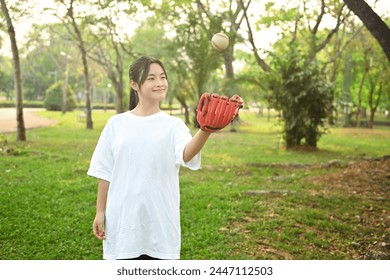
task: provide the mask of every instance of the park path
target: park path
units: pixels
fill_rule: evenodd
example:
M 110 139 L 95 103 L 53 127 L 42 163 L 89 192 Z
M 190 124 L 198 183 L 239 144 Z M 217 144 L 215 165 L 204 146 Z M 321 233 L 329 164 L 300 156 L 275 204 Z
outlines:
M 56 124 L 58 121 L 42 117 L 36 114 L 37 112 L 45 110 L 40 108 L 23 108 L 23 112 L 25 124 L 26 129 L 30 129 L 35 128 L 44 127 Z M 16 112 L 16 108 L 0 108 L 0 133 L 8 133 L 17 131 Z

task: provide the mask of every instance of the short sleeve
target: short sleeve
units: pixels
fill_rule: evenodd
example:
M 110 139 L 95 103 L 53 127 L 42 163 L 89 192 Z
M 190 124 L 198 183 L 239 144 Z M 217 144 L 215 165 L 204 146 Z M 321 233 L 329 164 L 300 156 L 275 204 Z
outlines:
M 195 156 L 189 161 L 188 162 L 184 162 L 183 156 L 184 154 L 184 150 L 187 144 L 192 138 L 192 136 L 189 129 L 181 119 L 180 118 L 175 128 L 174 135 L 175 151 L 176 163 L 189 168 L 193 170 L 196 170 L 200 168 L 201 164 L 201 153 L 199 153 Z
M 97 144 L 91 159 L 89 170 L 87 172 L 88 175 L 96 178 L 105 180 L 111 182 L 112 173 L 114 164 L 114 159 L 112 151 L 110 137 L 109 132 L 110 128 L 109 127 L 109 123 L 107 123 L 100 136 Z

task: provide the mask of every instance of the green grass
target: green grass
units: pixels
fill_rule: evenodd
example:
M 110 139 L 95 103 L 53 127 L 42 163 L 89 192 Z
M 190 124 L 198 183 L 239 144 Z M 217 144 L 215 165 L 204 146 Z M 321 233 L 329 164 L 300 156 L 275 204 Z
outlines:
M 381 200 L 374 194 L 352 194 L 339 188 L 325 192 L 323 186 L 314 184 L 308 179 L 323 174 L 338 172 L 337 168 L 321 168 L 321 164 L 336 160 L 345 163 L 369 157 L 376 158 L 390 153 L 390 129 L 385 127 L 373 129 L 350 129 L 334 128 L 319 141 L 319 151 L 286 151 L 282 146 L 279 127 L 274 123 L 247 113 L 242 113 L 238 133 L 230 133 L 228 129 L 213 135 L 204 148 L 202 156 L 202 170 L 192 171 L 182 168 L 180 172 L 181 179 L 182 259 L 356 259 L 362 250 L 378 240 L 389 237 L 389 220 L 379 220 L 390 207 L 388 192 L 379 194 L 386 199 Z M 27 143 L 16 143 L 14 134 L 0 135 L 0 259 L 102 259 L 101 242 L 94 238 L 91 227 L 94 216 L 96 193 L 96 180 L 86 175 L 90 159 L 101 130 L 107 120 L 113 113 L 93 112 L 94 130 L 86 130 L 84 124 L 77 121 L 77 112 L 65 114 L 42 111 L 43 116 L 57 119 L 60 123 L 51 127 L 27 131 Z M 367 213 L 378 216 L 377 225 L 363 223 L 355 217 L 365 218 Z M 274 191 L 267 194 L 248 196 L 247 191 Z

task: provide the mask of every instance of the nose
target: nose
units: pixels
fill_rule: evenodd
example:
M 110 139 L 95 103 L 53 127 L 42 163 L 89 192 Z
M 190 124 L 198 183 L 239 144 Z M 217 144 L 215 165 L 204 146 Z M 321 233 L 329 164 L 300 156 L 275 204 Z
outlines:
M 160 87 L 164 86 L 164 82 L 163 79 L 160 78 L 156 80 L 156 86 L 158 87 Z

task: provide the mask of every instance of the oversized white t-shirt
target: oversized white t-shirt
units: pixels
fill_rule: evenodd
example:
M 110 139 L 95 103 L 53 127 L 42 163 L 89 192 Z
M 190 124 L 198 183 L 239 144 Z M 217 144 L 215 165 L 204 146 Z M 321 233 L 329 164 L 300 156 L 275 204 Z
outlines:
M 183 162 L 183 152 L 186 144 L 190 141 L 192 137 L 188 128 L 181 119 L 166 114 L 161 112 L 145 117 L 136 116 L 130 112 L 126 112 L 111 117 L 102 132 L 92 157 L 89 170 L 87 174 L 110 182 L 107 200 L 105 228 L 106 238 L 103 242 L 103 259 L 117 259 L 134 258 L 144 254 L 161 259 L 179 259 L 181 242 L 180 215 L 179 169 L 181 164 L 193 170 L 200 168 L 201 157 L 200 153 L 187 163 Z

